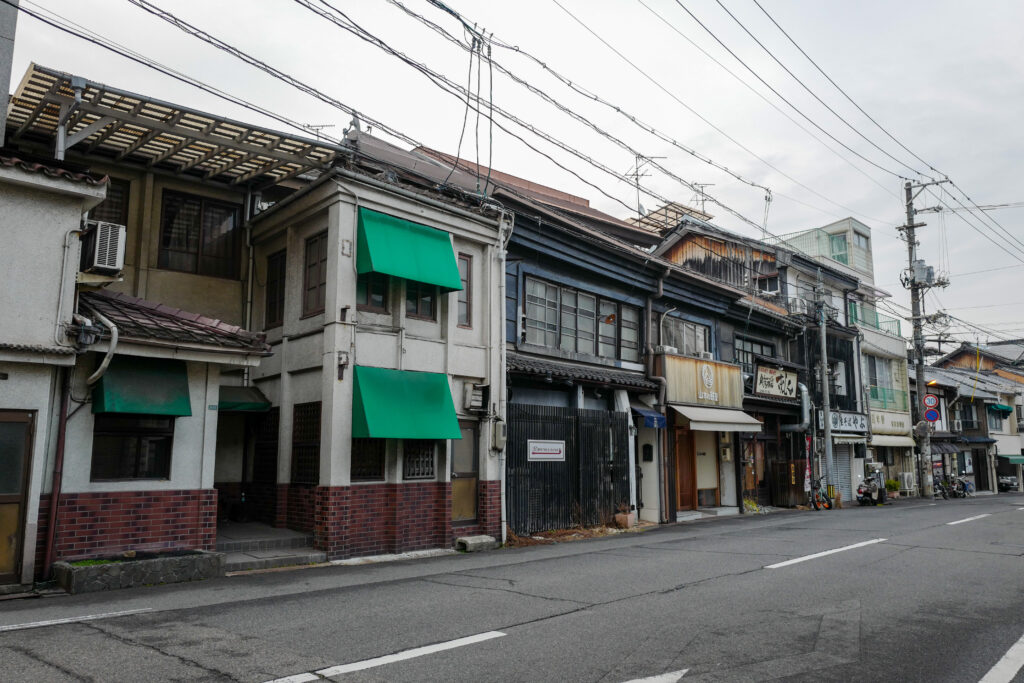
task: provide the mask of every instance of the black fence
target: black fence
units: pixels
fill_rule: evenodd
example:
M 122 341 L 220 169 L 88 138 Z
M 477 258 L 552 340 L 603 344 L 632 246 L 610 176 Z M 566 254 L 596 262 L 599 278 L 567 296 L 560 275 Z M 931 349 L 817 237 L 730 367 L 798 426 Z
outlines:
M 507 513 L 509 526 L 516 534 L 527 534 L 545 530 L 594 525 L 610 522 L 620 505 L 629 505 L 628 449 L 629 416 L 625 413 L 516 404 L 508 404 L 509 435 L 506 454 Z M 529 444 L 531 440 L 556 441 L 564 442 L 564 460 L 554 461 L 529 460 Z

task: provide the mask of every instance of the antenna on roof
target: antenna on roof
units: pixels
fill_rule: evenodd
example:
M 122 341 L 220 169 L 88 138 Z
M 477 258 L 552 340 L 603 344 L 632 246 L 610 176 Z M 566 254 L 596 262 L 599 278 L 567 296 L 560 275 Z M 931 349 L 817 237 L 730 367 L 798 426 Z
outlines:
M 663 156 L 651 157 L 647 157 L 636 153 L 636 162 L 634 167 L 624 175 L 633 178 L 637 195 L 637 217 L 638 221 L 644 217 L 645 213 L 640 201 L 640 179 L 649 176 L 651 173 L 643 172 L 643 168 L 651 161 L 657 159 L 663 159 L 668 158 Z
M 318 142 L 320 139 L 320 133 L 323 129 L 327 128 L 331 128 L 335 127 L 335 124 L 303 124 L 303 127 L 312 132 L 315 136 Z

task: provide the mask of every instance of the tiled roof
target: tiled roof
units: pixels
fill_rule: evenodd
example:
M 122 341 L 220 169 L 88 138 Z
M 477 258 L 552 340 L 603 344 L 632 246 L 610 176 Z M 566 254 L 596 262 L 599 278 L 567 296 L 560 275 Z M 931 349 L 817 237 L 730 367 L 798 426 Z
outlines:
M 75 182 L 79 182 L 90 185 L 101 185 L 108 182 L 108 177 L 76 172 L 57 166 L 27 161 L 14 156 L 0 154 L 0 167 L 17 168 L 28 173 L 35 173 L 45 175 L 52 178 L 58 178 Z
M 195 345 L 242 352 L 269 355 L 270 347 L 266 344 L 264 336 L 221 321 L 124 294 L 102 290 L 82 293 L 79 297 L 86 308 L 94 310 L 105 316 L 118 327 L 119 334 L 122 339 L 141 342 L 173 343 Z
M 0 342 L 0 349 L 13 351 L 38 353 L 47 354 L 70 355 L 76 352 L 75 347 L 63 346 L 50 346 L 12 343 L 6 343 Z
M 642 373 L 603 367 L 561 362 L 513 353 L 507 355 L 507 366 L 509 373 L 546 376 L 603 384 L 625 386 L 656 390 L 659 385 L 647 379 Z

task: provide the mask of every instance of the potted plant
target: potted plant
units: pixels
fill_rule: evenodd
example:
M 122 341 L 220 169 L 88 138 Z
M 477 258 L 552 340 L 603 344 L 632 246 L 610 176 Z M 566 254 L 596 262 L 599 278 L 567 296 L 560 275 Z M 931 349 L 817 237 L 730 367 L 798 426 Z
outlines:
M 636 525 L 636 513 L 630 510 L 630 507 L 628 503 L 622 502 L 617 506 L 618 512 L 614 517 L 616 526 L 623 529 L 631 528 Z
M 898 480 L 892 479 L 887 479 L 885 482 L 886 492 L 888 497 L 894 499 L 899 497 L 900 485 Z

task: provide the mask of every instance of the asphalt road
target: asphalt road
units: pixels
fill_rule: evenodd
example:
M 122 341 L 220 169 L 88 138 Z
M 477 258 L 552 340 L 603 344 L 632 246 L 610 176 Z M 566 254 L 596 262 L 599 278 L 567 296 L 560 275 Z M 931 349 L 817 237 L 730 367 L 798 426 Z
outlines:
M 954 501 L 901 501 L 893 506 L 738 517 L 684 524 L 581 542 L 363 566 L 336 566 L 229 578 L 197 584 L 145 588 L 102 594 L 0 602 L 0 681 L 55 681 L 270 680 L 290 676 L 297 683 L 325 678 L 359 681 L 629 681 L 646 678 L 663 683 L 679 680 L 979 681 L 1005 657 L 991 680 L 1019 680 L 1024 624 L 1024 496 L 1005 494 Z M 136 613 L 32 628 L 6 628 L 55 619 L 71 619 L 132 610 Z M 807 556 L 870 541 L 868 545 L 816 557 Z

